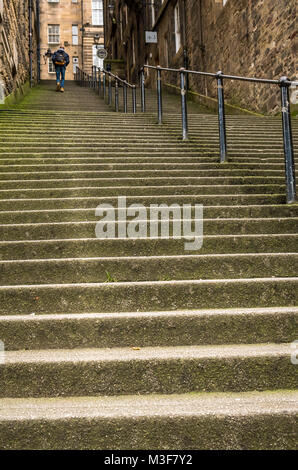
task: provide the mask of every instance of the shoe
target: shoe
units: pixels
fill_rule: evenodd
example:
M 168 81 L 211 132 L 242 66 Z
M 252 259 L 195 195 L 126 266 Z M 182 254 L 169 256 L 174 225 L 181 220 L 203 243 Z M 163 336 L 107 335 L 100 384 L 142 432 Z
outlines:
M 60 89 L 61 92 L 64 92 L 64 88 L 62 86 Z
M 60 91 L 60 83 L 57 83 L 56 90 L 56 91 Z

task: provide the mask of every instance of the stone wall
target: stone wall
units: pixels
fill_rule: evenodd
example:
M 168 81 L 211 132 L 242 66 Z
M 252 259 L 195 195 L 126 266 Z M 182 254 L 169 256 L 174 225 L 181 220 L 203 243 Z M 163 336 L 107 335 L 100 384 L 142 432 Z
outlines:
M 200 13 L 197 0 L 188 0 L 187 15 L 187 39 L 191 68 L 214 72 L 221 70 L 228 74 L 275 79 L 279 79 L 283 74 L 292 79 L 297 79 L 297 60 L 298 44 L 296 10 L 296 0 L 228 0 L 225 6 L 218 5 L 212 0 L 202 0 L 202 17 L 200 21 Z M 246 84 L 242 82 L 231 82 L 227 81 L 225 85 L 225 93 L 229 102 L 263 112 L 278 112 L 280 105 L 279 89 L 275 86 Z M 191 80 L 190 86 L 195 90 L 214 96 L 215 91 L 210 80 Z M 202 35 L 198 34 L 198 26 L 201 22 Z
M 0 77 L 2 92 L 6 98 L 9 95 L 16 95 L 29 78 L 30 71 L 29 50 L 29 4 L 28 0 L 0 0 Z M 32 81 L 36 83 L 37 77 L 37 36 L 36 3 L 32 1 Z

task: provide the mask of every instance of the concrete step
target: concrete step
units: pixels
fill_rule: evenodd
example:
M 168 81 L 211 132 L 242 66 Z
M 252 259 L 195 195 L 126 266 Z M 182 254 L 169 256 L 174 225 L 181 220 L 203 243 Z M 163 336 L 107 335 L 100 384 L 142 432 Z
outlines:
M 197 392 L 239 392 L 290 389 L 297 387 L 297 371 L 291 362 L 291 348 L 289 344 L 264 344 L 236 345 L 189 346 L 136 348 L 82 349 L 7 351 L 5 355 L 5 363 L 0 365 L 1 386 L 0 398 L 50 397 L 67 396 L 129 395 L 154 393 L 163 394 Z
M 196 184 L 165 186 L 154 185 L 141 186 L 143 185 L 125 186 L 115 186 L 107 181 L 106 186 L 95 187 L 83 186 L 66 188 L 55 187 L 28 189 L 0 189 L 0 197 L 5 200 L 9 198 L 20 199 L 26 198 L 30 199 L 35 197 L 40 198 L 47 198 L 51 195 L 53 198 L 82 197 L 125 196 L 137 196 L 146 195 L 150 196 L 177 195 L 196 195 L 225 194 L 225 193 L 238 195 L 245 194 L 283 194 L 285 184 L 240 184 L 224 184 L 216 185 L 208 184 L 196 185 Z
M 96 221 L 88 221 L 86 222 L 64 222 L 17 224 L 2 224 L 0 227 L 0 241 L 27 240 L 37 240 L 70 238 L 95 238 Z M 297 224 L 298 218 L 293 217 L 281 218 L 262 218 L 260 217 L 255 219 L 249 218 L 221 219 L 204 219 L 202 225 L 201 221 L 196 222 L 203 226 L 203 231 L 204 235 L 235 234 L 297 233 Z M 128 223 L 115 221 L 115 234 L 112 238 L 119 235 L 123 239 L 121 235 L 126 226 L 126 235 L 128 228 Z M 150 233 L 150 220 L 144 222 L 143 227 L 149 237 Z M 174 223 L 169 223 L 168 235 L 172 237 Z M 158 235 L 162 237 L 161 226 L 161 220 L 157 224 Z M 133 238 L 139 238 L 138 233 Z M 177 222 L 181 225 L 181 220 Z M 145 238 L 143 234 L 141 238 Z
M 0 223 L 5 224 L 45 223 L 56 222 L 76 222 L 98 220 L 98 218 L 95 214 L 96 207 L 88 209 L 78 208 L 79 209 L 26 210 L 22 211 L 14 210 L 0 212 Z M 283 218 L 292 217 L 298 217 L 298 205 L 295 204 L 291 205 L 276 205 L 228 206 L 204 206 L 203 210 L 204 218 L 208 219 L 237 218 L 267 218 L 265 217 L 274 218 L 279 217 Z M 195 210 L 193 206 L 190 214 L 195 215 Z M 115 209 L 115 216 L 119 214 L 118 209 Z M 169 217 L 171 220 L 173 214 L 169 213 Z M 146 207 L 148 212 L 150 207 Z M 130 216 L 127 220 L 131 220 Z
M 116 282 L 126 282 L 178 280 L 228 279 L 232 276 L 238 278 L 294 277 L 298 271 L 298 254 L 294 253 L 279 254 L 275 253 L 269 253 L 259 254 L 197 255 L 175 256 L 148 256 L 91 258 L 77 259 L 79 258 L 32 260 L 18 260 L 0 261 L 1 285 L 38 284 L 54 283 L 66 284 L 83 282 L 88 283 L 101 283 L 108 282 L 111 276 Z
M 67 239 L 8 241 L 0 242 L 0 259 L 5 260 L 49 259 L 98 257 L 103 256 L 109 257 L 130 256 L 142 256 L 185 255 L 185 245 L 186 239 L 163 238 L 143 239 L 110 239 L 83 238 L 79 239 Z M 290 234 L 261 234 L 246 235 L 205 235 L 200 254 L 251 253 L 278 253 L 297 252 L 298 235 L 296 233 Z
M 189 142 L 181 142 L 180 98 L 165 95 L 164 124 L 157 127 L 156 93 L 148 94 L 148 108 L 155 112 L 144 114 L 116 114 L 91 90 L 68 83 L 65 95 L 55 93 L 51 82 L 31 91 L 21 105 L 26 108 L 0 113 L 0 273 L 0 338 L 5 347 L 4 360 L 0 366 L 1 387 L 0 392 L 0 448 L 129 448 L 246 448 L 294 448 L 294 424 L 297 414 L 296 397 L 291 390 L 297 387 L 297 371 L 291 360 L 297 317 L 297 205 L 286 205 L 281 118 L 227 117 L 228 163 L 219 164 L 218 117 L 191 103 L 189 107 Z M 95 239 L 96 216 L 95 209 L 99 204 L 112 204 L 119 215 L 117 195 L 127 196 L 127 204 L 204 204 L 204 244 L 198 252 L 186 252 L 184 238 Z M 298 121 L 293 123 L 293 141 L 298 143 Z M 62 142 L 58 150 L 53 134 Z M 123 225 L 117 223 L 115 237 Z
M 207 206 L 225 206 L 242 205 L 246 206 L 257 205 L 262 205 L 285 204 L 286 198 L 284 193 L 276 194 L 227 194 L 194 195 L 192 194 L 179 195 L 137 196 L 127 196 L 127 205 L 134 204 L 143 204 L 146 208 L 153 204 L 177 204 L 181 205 L 186 204 L 203 204 Z M 59 198 L 50 197 L 38 198 L 14 198 L 14 194 L 10 194 L 11 198 L 0 200 L 0 211 L 10 211 L 12 207 L 17 211 L 22 210 L 39 210 L 89 208 L 93 208 L 98 205 L 104 203 L 112 204 L 116 208 L 118 205 L 118 199 L 114 197 L 73 197 L 73 195 L 68 195 L 71 197 Z
M 154 187 L 158 186 L 176 188 L 188 186 L 193 187 L 209 186 L 211 185 L 217 187 L 224 185 L 230 186 L 234 185 L 238 187 L 241 185 L 245 186 L 250 185 L 259 186 L 284 185 L 284 176 L 276 177 L 263 176 L 257 177 L 192 177 L 163 177 L 151 176 L 144 178 L 138 178 L 138 181 L 134 178 L 117 177 L 111 178 L 97 178 L 94 176 L 84 178 L 81 174 L 79 178 L 71 177 L 64 179 L 57 179 L 51 174 L 52 178 L 48 178 L 47 172 L 38 179 L 18 179 L 4 180 L 0 178 L 0 186 L 1 190 L 8 190 L 33 189 L 38 185 L 38 189 L 59 189 L 87 187 L 103 188 L 113 186 L 114 188 L 119 187 Z M 14 174 L 15 179 L 20 175 Z
M 296 337 L 296 329 L 298 308 L 283 307 L 250 309 L 246 308 L 180 311 L 150 312 L 104 313 L 24 315 L 0 316 L 0 335 L 7 351 L 49 349 L 100 348 L 138 347 L 177 346 L 187 346 L 223 344 L 284 343 L 291 343 Z
M 232 449 L 245 450 L 292 449 L 296 448 L 297 393 L 286 389 L 273 392 L 225 393 L 211 394 L 206 393 L 194 394 L 106 397 L 26 398 L 0 400 L 0 420 L 1 426 L 0 443 L 1 449 L 38 449 L 42 450 L 79 449 L 126 449 L 130 450 L 149 449 L 172 450 L 197 449 Z
M 99 170 L 100 172 L 111 171 L 117 171 L 119 176 L 127 174 L 130 175 L 134 174 L 143 176 L 140 172 L 144 171 L 144 176 L 148 175 L 148 171 L 157 171 L 166 176 L 172 171 L 178 177 L 178 171 L 187 176 L 197 175 L 198 176 L 243 176 L 248 175 L 255 176 L 262 175 L 267 176 L 280 175 L 284 176 L 284 165 L 281 163 L 244 163 L 228 162 L 223 165 L 211 159 L 207 161 L 201 161 L 201 157 L 188 157 L 186 162 L 184 157 L 154 157 L 153 162 L 151 157 L 111 157 L 107 158 L 93 157 L 57 158 L 48 156 L 42 159 L 37 157 L 20 159 L 21 158 L 14 158 L 0 159 L 0 163 L 1 177 L 18 174 L 20 172 L 23 179 L 28 175 L 36 175 L 54 172 L 57 178 L 62 177 L 66 174 L 71 174 L 76 175 L 79 173 L 92 172 L 95 176 Z
M 9 315 L 65 313 L 115 312 L 119 309 L 120 312 L 158 310 L 232 308 L 247 307 L 245 308 L 282 307 L 292 307 L 297 304 L 298 278 L 294 277 L 287 277 L 283 278 L 226 279 L 206 280 L 127 282 L 90 283 L 70 284 L 51 284 L 4 286 L 0 286 L 0 315 Z

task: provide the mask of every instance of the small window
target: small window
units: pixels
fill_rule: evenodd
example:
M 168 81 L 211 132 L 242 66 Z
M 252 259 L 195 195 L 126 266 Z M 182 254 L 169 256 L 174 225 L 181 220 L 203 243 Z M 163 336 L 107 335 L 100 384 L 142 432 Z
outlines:
M 51 44 L 59 44 L 60 42 L 60 25 L 48 25 L 48 43 Z
M 72 25 L 72 44 L 74 45 L 78 45 L 78 25 Z
M 55 73 L 55 67 L 52 61 L 52 59 L 48 59 L 48 73 Z

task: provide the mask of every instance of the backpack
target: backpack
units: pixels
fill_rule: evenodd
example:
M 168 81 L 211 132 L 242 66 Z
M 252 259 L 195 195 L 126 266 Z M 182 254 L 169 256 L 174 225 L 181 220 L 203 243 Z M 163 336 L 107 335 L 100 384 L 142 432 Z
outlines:
M 60 66 L 64 66 L 66 61 L 64 56 L 63 52 L 58 51 L 58 52 L 55 53 L 55 65 Z

